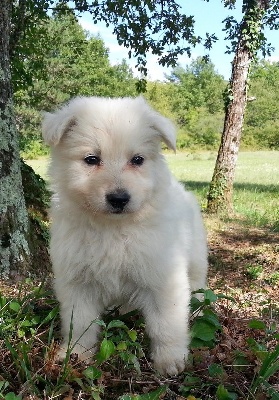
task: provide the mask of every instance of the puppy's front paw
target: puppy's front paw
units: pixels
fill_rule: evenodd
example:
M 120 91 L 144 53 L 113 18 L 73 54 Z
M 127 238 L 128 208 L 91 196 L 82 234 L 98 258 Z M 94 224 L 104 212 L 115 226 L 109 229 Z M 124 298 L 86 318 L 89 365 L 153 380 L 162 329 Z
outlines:
M 185 348 L 180 348 L 176 349 L 172 347 L 163 346 L 159 346 L 155 348 L 152 354 L 155 369 L 161 374 L 164 375 L 174 376 L 180 374 L 184 369 L 188 354 L 188 350 Z
M 55 360 L 60 362 L 64 360 L 67 356 L 69 351 L 71 355 L 72 354 L 76 354 L 77 355 L 79 360 L 86 363 L 90 363 L 90 362 L 94 353 L 89 350 L 86 350 L 79 345 L 76 345 L 73 349 L 71 348 L 69 349 L 67 345 L 62 344 L 58 349 L 55 356 Z

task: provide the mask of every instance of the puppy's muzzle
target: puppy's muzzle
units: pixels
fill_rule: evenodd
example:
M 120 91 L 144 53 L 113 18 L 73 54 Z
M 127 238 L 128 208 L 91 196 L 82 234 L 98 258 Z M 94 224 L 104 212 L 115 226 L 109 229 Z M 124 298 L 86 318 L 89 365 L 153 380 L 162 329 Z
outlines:
M 130 201 L 130 197 L 131 197 L 127 191 L 123 190 L 117 190 L 117 191 L 110 193 L 106 195 L 106 200 L 108 204 L 112 207 L 112 212 L 115 213 L 119 213 L 123 212 L 125 207 L 128 203 Z

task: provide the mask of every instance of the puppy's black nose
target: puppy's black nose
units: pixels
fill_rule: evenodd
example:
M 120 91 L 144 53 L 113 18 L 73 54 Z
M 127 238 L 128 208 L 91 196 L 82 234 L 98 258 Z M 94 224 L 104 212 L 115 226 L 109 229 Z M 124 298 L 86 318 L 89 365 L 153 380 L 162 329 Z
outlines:
M 117 190 L 117 191 L 107 194 L 106 197 L 107 202 L 112 206 L 114 210 L 119 212 L 123 211 L 123 210 L 125 206 L 129 201 L 130 200 L 130 196 L 129 193 L 123 190 Z

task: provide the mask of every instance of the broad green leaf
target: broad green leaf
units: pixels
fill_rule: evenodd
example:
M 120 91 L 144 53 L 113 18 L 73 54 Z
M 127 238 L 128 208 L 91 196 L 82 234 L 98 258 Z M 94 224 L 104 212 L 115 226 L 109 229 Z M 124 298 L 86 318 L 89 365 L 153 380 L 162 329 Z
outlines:
M 216 398 L 219 400 L 236 400 L 238 397 L 236 393 L 230 392 L 223 386 L 225 385 L 219 385 L 216 394 Z
M 214 340 L 208 341 L 206 341 L 206 342 L 200 339 L 196 338 L 192 338 L 190 345 L 190 348 L 193 349 L 198 349 L 206 347 L 210 348 L 214 348 L 215 344 Z
M 128 335 L 133 342 L 135 342 L 137 339 L 137 332 L 134 330 L 129 330 L 128 333 Z
M 194 312 L 200 308 L 203 304 L 200 300 L 195 297 L 192 297 L 191 300 L 191 308 L 192 312 Z
M 204 314 L 200 319 L 200 320 L 207 321 L 211 324 L 215 326 L 216 328 L 221 329 L 221 325 L 219 321 L 218 317 L 213 311 L 209 310 L 205 310 L 204 313 Z
M 41 319 L 42 318 L 38 315 L 34 316 L 31 320 L 32 324 L 34 325 L 38 325 L 40 323 Z
M 217 301 L 218 297 L 211 289 L 207 289 L 206 291 L 205 289 L 204 296 L 205 300 L 208 300 L 210 303 L 215 302 Z
M 13 392 L 9 392 L 9 393 L 5 395 L 4 399 L 7 400 L 21 400 L 22 398 L 22 396 L 18 396 L 14 393 Z
M 104 328 L 106 328 L 106 325 L 104 321 L 102 320 L 97 319 L 93 322 L 96 324 Z
M 18 302 L 14 301 L 11 301 L 9 305 L 9 308 L 14 311 L 17 312 L 20 310 L 21 306 Z
M 122 341 L 118 343 L 117 346 L 117 350 L 119 351 L 123 351 L 127 350 L 127 346 L 126 342 Z
M 83 375 L 87 378 L 92 380 L 97 379 L 98 379 L 102 376 L 102 372 L 97 368 L 93 366 L 90 366 L 83 371 Z
M 209 375 L 212 377 L 220 377 L 224 375 L 225 373 L 225 372 L 222 366 L 218 364 L 214 363 L 208 367 Z
M 108 330 L 112 328 L 121 328 L 126 327 L 125 323 L 123 321 L 117 320 L 113 320 L 108 324 L 107 329 Z
M 251 320 L 248 325 L 249 328 L 254 329 L 266 329 L 266 325 L 263 321 L 257 320 Z
M 28 327 L 33 326 L 33 325 L 32 321 L 28 320 L 24 320 L 20 325 L 22 326 L 20 327 Z
M 115 346 L 113 342 L 112 341 L 105 338 L 106 339 L 103 339 L 102 343 L 101 343 L 99 352 L 97 354 L 97 358 L 98 362 L 102 363 L 103 362 L 110 358 L 110 356 L 114 354 L 115 350 Z
M 208 341 L 215 339 L 216 327 L 211 324 L 206 322 L 206 321 L 199 320 L 195 322 L 192 328 L 192 336 L 196 338 L 200 339 L 207 342 Z
M 192 387 L 195 386 L 193 387 L 200 385 L 201 381 L 201 379 L 199 377 L 190 375 L 191 374 L 187 374 L 183 382 L 183 386 L 184 385 Z
M 139 398 L 141 400 L 160 400 L 162 395 L 166 393 L 167 389 L 167 386 L 163 386 L 158 389 L 152 392 L 146 393 L 148 394 L 140 395 Z

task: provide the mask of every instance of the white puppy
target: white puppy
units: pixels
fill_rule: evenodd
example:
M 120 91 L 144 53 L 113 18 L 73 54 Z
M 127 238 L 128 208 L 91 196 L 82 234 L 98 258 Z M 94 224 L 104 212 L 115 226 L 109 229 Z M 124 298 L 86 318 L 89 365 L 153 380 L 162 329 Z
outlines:
M 50 250 L 55 277 L 55 291 L 61 307 L 62 329 L 64 339 L 59 356 L 64 357 L 68 345 L 71 320 L 73 325 L 72 336 L 73 352 L 85 359 L 92 355 L 97 340 L 98 326 L 91 321 L 100 316 L 111 305 L 121 304 L 141 310 L 145 318 L 147 332 L 151 340 L 151 347 L 155 368 L 163 374 L 175 375 L 183 370 L 187 357 L 190 338 L 189 327 L 189 306 L 191 291 L 205 287 L 207 270 L 207 250 L 205 234 L 199 208 L 193 195 L 185 191 L 171 174 L 160 151 L 160 141 L 164 142 L 175 151 L 175 130 L 171 122 L 150 108 L 142 98 L 109 99 L 92 97 L 74 99 L 54 113 L 46 113 L 43 124 L 43 137 L 51 147 L 52 160 L 50 170 L 54 193 L 51 211 L 52 222 Z

